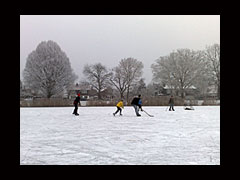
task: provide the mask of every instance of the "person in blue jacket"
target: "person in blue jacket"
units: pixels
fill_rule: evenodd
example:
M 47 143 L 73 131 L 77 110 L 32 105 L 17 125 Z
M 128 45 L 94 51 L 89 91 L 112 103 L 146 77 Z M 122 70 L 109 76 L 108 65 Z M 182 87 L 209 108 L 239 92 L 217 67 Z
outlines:
M 134 97 L 131 103 L 132 106 L 134 107 L 136 115 L 138 116 L 142 116 L 139 114 L 139 108 L 142 112 L 143 111 L 142 108 L 142 104 L 141 95 L 138 95 L 138 97 Z

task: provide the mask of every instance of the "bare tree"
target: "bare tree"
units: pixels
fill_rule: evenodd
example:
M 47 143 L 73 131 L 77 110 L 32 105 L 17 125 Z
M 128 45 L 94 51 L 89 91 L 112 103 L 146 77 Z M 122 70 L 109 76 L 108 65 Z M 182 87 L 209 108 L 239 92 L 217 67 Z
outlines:
M 53 96 L 57 96 L 62 94 L 77 78 L 72 69 L 68 58 L 64 52 L 61 49 L 58 44 L 52 41 L 42 41 L 37 47 L 35 51 L 31 52 L 27 58 L 27 60 L 24 71 L 23 70 L 24 84 L 28 87 L 41 95 L 41 96 L 49 98 Z
M 137 60 L 137 59 L 132 58 L 128 58 L 120 61 L 120 66 L 122 66 L 124 71 L 123 70 L 123 75 L 127 81 L 127 102 L 129 98 L 129 93 L 133 84 L 140 79 L 143 73 L 142 71 L 143 67 L 143 63 Z
M 205 53 L 205 57 L 208 62 L 208 66 L 210 77 L 214 84 L 217 86 L 218 98 L 220 98 L 220 46 L 219 44 L 215 44 L 211 46 L 207 46 L 206 49 Z
M 112 75 L 110 79 L 110 81 L 116 88 L 120 95 L 120 98 L 123 99 L 124 95 L 125 90 L 126 92 L 127 86 L 127 82 L 126 77 L 123 76 L 123 70 L 119 65 L 117 68 L 116 66 L 113 70 Z
M 101 94 L 102 91 L 106 89 L 109 84 L 109 79 L 112 73 L 107 70 L 107 68 L 100 63 L 97 63 L 93 65 L 85 65 L 84 67 L 83 74 L 86 76 L 87 80 L 86 80 L 93 88 L 94 89 L 98 92 L 98 98 L 99 100 L 102 99 Z
M 183 99 L 185 96 L 185 90 L 193 85 L 194 85 L 199 78 L 203 73 L 205 64 L 204 62 L 203 53 L 202 51 L 192 51 L 188 49 L 179 49 L 175 52 L 171 52 L 169 56 L 160 57 L 156 62 L 156 63 L 151 65 L 152 69 L 154 80 L 167 85 L 176 91 L 177 90 L 181 92 L 181 95 Z
M 113 78 L 111 78 L 111 81 L 113 85 L 117 88 L 120 93 L 121 99 L 123 96 L 123 94 L 126 90 L 127 95 L 126 96 L 127 102 L 129 98 L 129 93 L 134 83 L 138 81 L 141 77 L 143 72 L 142 71 L 143 67 L 143 63 L 133 58 L 128 58 L 126 59 L 122 59 L 119 64 L 116 68 L 114 68 Z

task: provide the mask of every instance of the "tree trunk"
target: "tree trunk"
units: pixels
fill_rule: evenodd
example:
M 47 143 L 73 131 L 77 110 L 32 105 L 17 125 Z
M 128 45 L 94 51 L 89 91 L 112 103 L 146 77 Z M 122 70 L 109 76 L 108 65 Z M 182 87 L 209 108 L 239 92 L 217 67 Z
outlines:
M 185 92 L 184 89 L 181 89 L 181 96 L 184 100 L 185 96 Z
M 99 89 L 98 94 L 98 100 L 101 100 L 102 99 L 101 95 L 101 91 Z
M 123 99 L 123 92 L 120 92 L 120 98 Z
M 128 103 L 129 96 L 129 92 L 130 86 L 128 86 L 127 89 L 127 95 L 126 99 L 127 97 L 127 101 Z

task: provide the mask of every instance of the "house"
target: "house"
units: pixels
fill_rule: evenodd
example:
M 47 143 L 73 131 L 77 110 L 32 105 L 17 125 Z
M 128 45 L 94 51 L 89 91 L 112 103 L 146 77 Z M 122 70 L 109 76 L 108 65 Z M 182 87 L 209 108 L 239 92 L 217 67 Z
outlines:
M 76 83 L 76 84 L 71 86 L 67 89 L 67 93 L 68 99 L 72 99 L 76 97 L 76 96 L 80 91 L 80 87 L 78 83 Z
M 217 99 L 218 95 L 218 90 L 216 86 L 214 85 L 210 85 L 207 89 L 207 95 L 206 93 L 207 98 L 210 98 Z
M 155 96 L 164 96 L 165 95 L 163 91 L 163 86 L 159 84 L 155 83 L 152 84 L 153 90 L 153 92 Z
M 98 92 L 92 88 L 91 87 L 90 85 L 86 84 L 81 84 L 76 83 L 76 84 L 69 87 L 67 92 L 68 99 L 74 99 L 78 93 L 80 93 L 80 97 L 81 101 L 93 100 L 97 100 L 98 98 Z M 101 94 L 102 99 L 106 100 L 110 100 L 114 98 L 114 90 L 110 87 L 108 87 L 102 91 Z
M 198 89 L 194 86 L 193 85 L 189 87 L 184 89 L 183 96 L 187 98 L 194 98 L 194 95 L 195 97 L 198 93 Z M 181 88 L 176 88 L 166 85 L 163 88 L 163 93 L 166 95 L 174 94 L 178 96 L 181 96 L 182 94 L 181 90 L 179 89 Z
M 67 91 L 68 97 L 68 99 L 74 99 L 78 93 L 80 93 L 80 97 L 81 101 L 85 101 L 87 100 L 94 99 L 94 97 L 97 97 L 97 91 L 92 89 L 91 89 L 89 85 L 83 85 L 85 84 L 79 85 L 77 82 L 76 84 L 71 86 L 72 87 L 69 87 Z
M 32 89 L 27 88 L 23 85 L 21 81 L 20 82 L 20 99 L 33 99 L 36 95 L 35 91 L 31 90 Z
M 113 89 L 110 87 L 108 87 L 102 91 L 101 94 L 102 99 L 109 100 L 111 100 L 116 97 L 113 95 L 115 94 Z

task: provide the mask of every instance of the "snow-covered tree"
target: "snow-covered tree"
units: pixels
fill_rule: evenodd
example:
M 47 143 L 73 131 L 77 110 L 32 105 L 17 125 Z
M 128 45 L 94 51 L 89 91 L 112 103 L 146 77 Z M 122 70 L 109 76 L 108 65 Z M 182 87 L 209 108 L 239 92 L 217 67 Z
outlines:
M 190 87 L 194 85 L 200 77 L 204 74 L 205 68 L 205 64 L 202 51 L 195 51 L 187 49 L 179 49 L 175 52 L 170 53 L 170 55 L 162 57 L 161 57 L 155 61 L 157 62 L 151 66 L 153 74 L 153 79 L 155 82 L 159 82 L 166 85 L 170 88 L 174 90 L 180 91 L 183 98 L 185 97 L 185 90 Z
M 22 94 L 23 85 L 21 79 L 20 80 L 20 98 Z
M 41 96 L 49 98 L 53 96 L 57 96 L 62 94 L 77 78 L 72 69 L 69 59 L 56 42 L 49 40 L 51 41 L 44 41 L 39 44 L 35 50 L 28 55 L 27 60 L 23 74 L 24 80 L 24 84 L 36 92 Z
M 205 57 L 208 63 L 209 76 L 214 85 L 217 87 L 218 93 L 218 98 L 220 98 L 220 44 L 215 44 L 211 46 L 207 46 L 206 49 L 205 53 Z
M 93 65 L 88 65 L 88 64 L 84 66 L 83 73 L 86 77 L 86 83 L 90 84 L 93 88 L 94 89 L 98 92 L 98 99 L 102 99 L 101 94 L 101 92 L 105 90 L 108 87 L 109 83 L 109 79 L 111 75 L 111 71 L 110 73 L 105 66 L 100 63 L 97 63 Z
M 23 85 L 21 79 L 20 80 L 20 91 L 23 87 Z

